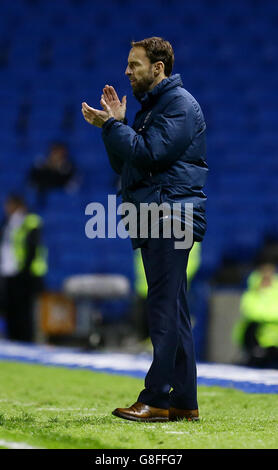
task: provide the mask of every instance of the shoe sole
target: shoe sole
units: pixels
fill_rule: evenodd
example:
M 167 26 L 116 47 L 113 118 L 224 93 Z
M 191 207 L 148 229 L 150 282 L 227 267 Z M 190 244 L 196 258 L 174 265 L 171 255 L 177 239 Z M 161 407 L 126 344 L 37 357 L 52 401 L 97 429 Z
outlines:
M 137 418 L 132 416 L 119 413 L 117 413 L 113 411 L 112 414 L 113 415 L 117 417 L 122 418 L 128 420 L 139 422 L 167 422 L 170 420 L 166 417 L 164 418 L 162 417 L 143 418 Z

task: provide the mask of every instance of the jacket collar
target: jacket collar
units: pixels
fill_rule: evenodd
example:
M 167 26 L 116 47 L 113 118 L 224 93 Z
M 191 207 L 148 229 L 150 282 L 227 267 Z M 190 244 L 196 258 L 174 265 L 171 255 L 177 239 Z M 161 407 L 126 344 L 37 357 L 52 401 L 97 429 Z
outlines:
M 142 94 L 137 95 L 136 97 L 141 104 L 143 108 L 144 108 L 151 104 L 160 96 L 167 91 L 178 86 L 183 86 L 182 80 L 181 79 L 180 74 L 175 74 L 171 76 L 164 79 L 150 91 Z

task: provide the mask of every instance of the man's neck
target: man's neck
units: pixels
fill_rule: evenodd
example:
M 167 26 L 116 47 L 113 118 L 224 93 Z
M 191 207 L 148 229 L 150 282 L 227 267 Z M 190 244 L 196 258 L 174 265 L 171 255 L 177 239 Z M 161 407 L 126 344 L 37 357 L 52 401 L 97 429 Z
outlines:
M 167 78 L 166 75 L 161 75 L 157 77 L 153 82 L 150 87 L 148 91 L 150 91 L 154 89 L 161 81 Z

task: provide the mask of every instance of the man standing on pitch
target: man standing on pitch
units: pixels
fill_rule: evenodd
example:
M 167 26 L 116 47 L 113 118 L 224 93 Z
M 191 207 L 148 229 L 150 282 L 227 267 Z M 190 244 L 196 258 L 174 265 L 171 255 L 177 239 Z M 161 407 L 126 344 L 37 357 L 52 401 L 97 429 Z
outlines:
M 87 122 L 102 128 L 102 135 L 112 168 L 122 177 L 122 197 L 124 202 L 132 202 L 138 209 L 141 203 L 168 203 L 172 208 L 174 203 L 193 203 L 193 241 L 202 241 L 206 229 L 205 208 L 206 197 L 202 190 L 207 175 L 205 132 L 206 127 L 200 106 L 192 96 L 184 89 L 179 74 L 171 75 L 174 61 L 173 49 L 169 42 L 157 37 L 152 37 L 132 44 L 125 73 L 129 79 L 135 96 L 141 104 L 141 110 L 137 113 L 132 127 L 128 126 L 125 118 L 126 106 L 126 96 L 120 101 L 114 87 L 106 85 L 101 98 L 102 110 L 97 110 L 82 102 L 82 113 Z M 133 248 L 140 247 L 148 285 L 148 323 L 154 351 L 152 364 L 145 378 L 145 387 L 134 404 L 128 408 L 118 408 L 113 411 L 114 416 L 136 421 L 152 422 L 183 419 L 194 420 L 199 418 L 197 398 L 196 365 L 192 332 L 186 297 L 186 269 L 190 248 L 175 249 L 175 235 L 165 239 L 160 231 L 159 237 L 132 238 Z M 181 212 L 180 217 L 183 226 L 187 223 L 185 212 Z

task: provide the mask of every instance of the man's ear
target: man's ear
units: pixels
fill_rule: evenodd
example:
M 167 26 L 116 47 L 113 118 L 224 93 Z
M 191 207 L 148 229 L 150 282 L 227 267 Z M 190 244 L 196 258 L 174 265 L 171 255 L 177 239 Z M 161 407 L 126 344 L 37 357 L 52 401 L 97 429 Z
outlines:
M 155 63 L 155 75 L 157 76 L 162 72 L 164 71 L 164 63 L 161 61 L 159 61 Z

